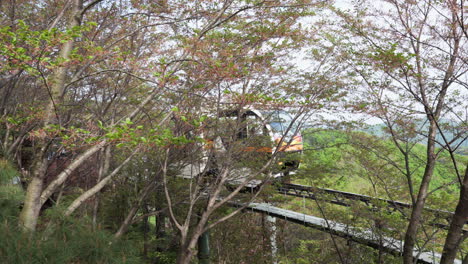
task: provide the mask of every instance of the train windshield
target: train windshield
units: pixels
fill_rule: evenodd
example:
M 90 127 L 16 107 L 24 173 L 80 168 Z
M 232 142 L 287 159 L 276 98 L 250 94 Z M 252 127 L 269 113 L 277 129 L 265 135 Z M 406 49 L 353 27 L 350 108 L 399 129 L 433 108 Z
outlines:
M 297 132 L 297 126 L 294 124 L 289 128 L 293 119 L 291 115 L 285 111 L 281 110 L 277 110 L 273 111 L 266 111 L 262 113 L 270 126 L 271 126 L 272 130 L 273 133 L 276 134 L 292 136 L 293 135 Z

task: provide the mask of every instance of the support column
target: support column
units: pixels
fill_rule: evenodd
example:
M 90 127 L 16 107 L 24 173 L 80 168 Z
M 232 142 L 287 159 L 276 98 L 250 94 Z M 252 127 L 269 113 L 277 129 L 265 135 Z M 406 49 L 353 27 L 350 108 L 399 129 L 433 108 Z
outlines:
M 199 264 L 209 264 L 210 262 L 210 256 L 209 237 L 209 230 L 205 232 L 198 238 L 198 256 Z
M 276 218 L 268 215 L 266 218 L 267 222 L 268 222 L 268 226 L 270 230 L 270 242 L 271 250 L 272 262 L 273 264 L 277 264 L 278 262 L 278 258 L 277 254 L 278 250 L 277 241 L 277 235 Z

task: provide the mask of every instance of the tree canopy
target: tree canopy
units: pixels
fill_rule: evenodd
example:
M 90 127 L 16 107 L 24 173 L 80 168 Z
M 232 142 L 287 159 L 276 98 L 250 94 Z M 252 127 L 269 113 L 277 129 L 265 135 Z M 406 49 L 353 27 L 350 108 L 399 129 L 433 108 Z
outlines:
M 127 255 L 106 254 L 98 244 L 96 256 L 77 258 L 63 255 L 63 262 L 97 261 L 140 261 L 133 248 L 142 248 L 144 261 L 190 263 L 197 252 L 197 243 L 211 230 L 220 236 L 228 234 L 221 226 L 236 228 L 243 208 L 228 208 L 230 202 L 277 201 L 272 177 L 280 172 L 285 179 L 317 186 L 361 191 L 372 196 L 411 203 L 411 210 L 402 213 L 405 223 L 403 261 L 413 263 L 413 249 L 425 249 L 428 242 L 438 241 L 443 263 L 453 263 L 454 259 L 466 256 L 463 229 L 467 217 L 468 171 L 465 148 L 467 137 L 467 39 L 464 1 L 362 1 L 335 5 L 331 1 L 311 0 L 206 0 L 188 1 L 156 0 L 45 0 L 37 1 L 10 0 L 0 3 L 0 202 L 7 209 L 0 213 L 6 231 L 14 220 L 19 242 L 29 235 L 37 237 L 37 246 L 29 247 L 32 255 L 39 257 L 37 249 L 51 247 L 39 241 L 73 237 L 70 243 L 93 240 L 92 235 L 80 237 L 70 227 L 68 221 L 76 222 L 80 229 L 98 231 L 96 243 L 127 239 L 133 243 Z M 424 210 L 427 205 L 451 206 L 455 212 L 448 231 L 437 237 L 427 230 Z M 258 111 L 287 111 L 293 116 L 279 137 L 267 132 L 274 130 L 254 113 Z M 359 122 L 323 120 L 318 115 L 333 116 L 344 113 L 357 118 L 373 117 L 380 120 L 384 131 L 378 136 L 368 133 Z M 301 132 L 305 148 L 301 156 L 285 156 L 285 146 L 297 141 Z M 348 217 L 354 213 L 338 209 L 325 215 L 326 206 L 317 203 L 321 216 L 330 219 L 342 212 Z M 295 174 L 285 169 L 288 157 L 302 163 Z M 331 237 L 339 261 L 343 262 L 342 245 Z M 269 239 L 277 232 L 266 224 L 261 232 Z M 1 255 L 9 255 L 12 248 L 6 241 L 0 248 Z M 244 193 L 253 182 L 261 182 L 251 194 Z M 309 236 L 298 252 L 308 252 Z M 270 250 L 269 258 L 276 254 L 270 246 L 263 245 L 261 250 Z M 218 250 L 217 257 L 230 259 Z M 295 202 L 278 200 L 286 206 Z M 121 250 L 118 242 L 112 252 Z M 8 258 L 12 261 L 25 261 L 20 258 Z M 335 179 L 337 171 L 344 177 Z M 363 188 L 353 190 L 360 182 Z M 265 259 L 258 253 L 259 263 Z

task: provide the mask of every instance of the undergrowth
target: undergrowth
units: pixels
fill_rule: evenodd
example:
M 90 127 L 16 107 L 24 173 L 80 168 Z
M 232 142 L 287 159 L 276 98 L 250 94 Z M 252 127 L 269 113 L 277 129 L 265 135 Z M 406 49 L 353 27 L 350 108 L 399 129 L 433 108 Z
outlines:
M 12 180 L 17 174 L 11 166 L 0 157 L 0 263 L 31 264 L 39 263 L 56 264 L 71 263 L 75 264 L 88 263 L 143 263 L 136 242 L 122 239 L 116 240 L 108 230 L 92 230 L 90 222 L 85 218 L 64 218 L 58 210 L 45 210 L 43 217 L 48 221 L 39 223 L 37 232 L 31 233 L 23 232 L 18 226 L 18 217 L 24 196 L 24 190 Z
M 37 231 L 33 234 L 22 232 L 17 226 L 17 222 L 13 222 L 10 217 L 10 221 L 4 218 L 0 226 L 0 232 L 3 236 L 0 240 L 0 258 L 2 263 L 141 263 L 136 246 L 129 241 L 121 240 L 115 240 L 109 232 L 101 230 L 93 231 L 85 225 L 76 221 L 63 220 L 41 231 Z

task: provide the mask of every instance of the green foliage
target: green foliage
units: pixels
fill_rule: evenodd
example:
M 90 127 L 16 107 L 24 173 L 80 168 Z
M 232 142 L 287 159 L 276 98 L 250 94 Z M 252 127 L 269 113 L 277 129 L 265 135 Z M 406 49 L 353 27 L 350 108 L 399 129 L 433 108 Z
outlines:
M 152 146 L 165 146 L 173 144 L 176 145 L 183 145 L 194 141 L 187 139 L 185 135 L 180 136 L 176 136 L 172 130 L 168 128 L 153 129 L 146 129 L 141 125 L 135 127 L 130 119 L 126 119 L 125 121 L 118 125 L 111 127 L 107 127 L 101 126 L 105 133 L 104 137 L 110 141 L 115 142 L 117 147 L 134 147 L 141 144 Z M 194 120 L 194 126 L 200 126 L 201 121 L 197 120 Z M 200 120 L 205 120 L 203 116 Z
M 0 219 L 6 219 L 18 214 L 22 202 L 24 198 L 24 192 L 21 187 L 21 186 L 17 184 L 12 184 L 16 181 L 18 181 L 19 174 L 16 170 L 7 160 L 0 158 Z
M 24 192 L 20 186 L 16 185 L 0 185 L 0 219 L 6 219 L 19 214 L 20 207 L 24 199 Z
M 284 235 L 278 243 L 283 244 L 284 252 L 281 257 L 279 263 L 283 264 L 310 263 L 318 264 L 325 263 L 344 263 L 343 259 L 348 263 L 364 263 L 368 264 L 379 263 L 393 264 L 401 263 L 401 259 L 397 257 L 372 249 L 364 245 L 336 236 L 332 236 L 324 232 L 295 224 L 283 223 L 285 224 L 280 226 L 280 232 Z
M 398 51 L 398 43 L 391 43 L 388 48 L 379 47 L 375 49 L 374 53 L 370 57 L 377 62 L 377 66 L 388 68 L 398 68 L 400 67 L 408 69 L 406 70 L 412 69 L 412 65 L 407 62 L 416 55 L 412 54 L 408 54 Z
M 12 184 L 15 178 L 20 176 L 17 170 L 13 167 L 9 161 L 0 157 L 0 185 L 5 185 Z
M 379 137 L 360 132 L 349 132 L 334 130 L 308 130 L 303 135 L 305 144 L 304 159 L 298 174 L 303 177 L 297 180 L 304 184 L 358 193 L 386 199 L 410 202 L 407 180 L 404 174 L 405 163 L 404 157 L 391 141 L 383 136 Z M 287 205 L 292 210 L 304 212 L 311 215 L 319 216 L 355 227 L 372 230 L 377 234 L 402 240 L 407 226 L 407 219 L 400 213 L 386 210 L 387 206 L 385 202 L 376 200 L 372 202 L 372 207 L 358 202 L 347 208 L 332 205 L 326 202 L 331 197 L 322 196 L 323 201 L 312 202 L 304 200 L 296 199 L 289 201 Z M 428 197 L 427 207 L 444 210 L 453 211 L 458 198 L 459 184 L 450 183 L 457 179 L 451 159 L 446 151 L 438 149 L 440 151 L 430 188 L 433 193 Z M 334 246 L 327 242 L 304 237 L 299 239 L 299 243 L 292 253 L 285 256 L 281 263 L 318 263 L 325 258 L 327 263 L 339 263 L 334 250 L 322 250 Z M 417 188 L 424 173 L 426 154 L 426 146 L 418 143 L 409 143 L 407 149 L 409 153 L 409 168 L 414 187 Z M 370 250 L 359 246 L 353 254 L 348 255 L 347 259 L 352 259 L 352 263 L 374 263 L 376 254 Z M 423 216 L 422 223 L 427 231 L 437 229 L 427 224 L 437 221 L 444 221 L 440 218 L 435 220 L 433 213 L 425 212 Z M 378 258 L 383 257 L 383 263 L 402 263 L 399 258 L 386 255 Z M 455 159 L 461 164 L 466 164 L 468 157 L 455 154 Z M 351 249 L 338 242 L 338 246 L 342 252 L 349 252 Z M 426 248 L 433 248 L 439 252 L 443 249 L 436 242 Z M 446 233 L 439 230 L 439 235 L 433 240 L 442 241 Z M 405 210 L 405 215 L 410 215 L 409 210 Z M 321 210 L 316 208 L 320 202 Z M 420 240 L 426 239 L 421 235 Z
M 33 234 L 27 233 L 23 233 L 17 226 L 17 222 L 3 218 L 0 227 L 0 233 L 2 233 L 2 238 L 0 241 L 0 256 L 3 263 L 102 263 L 141 263 L 134 243 L 130 241 L 120 240 L 115 240 L 111 234 L 106 231 L 97 230 L 93 231 L 81 220 L 76 220 L 66 219 L 58 220 L 44 231 L 37 231 Z
M 247 212 L 236 216 L 210 230 L 210 240 L 212 255 L 212 263 L 272 263 L 271 254 L 271 245 L 269 240 L 271 233 L 268 222 L 265 215 Z
M 17 225 L 17 218 L 24 199 L 24 192 L 19 184 L 13 184 L 19 174 L 8 161 L 0 158 L 0 233 L 2 237 L 0 241 L 0 258 L 2 263 L 118 263 L 141 263 L 136 246 L 133 241 L 115 240 L 110 232 L 99 230 L 91 230 L 85 218 L 83 219 L 61 218 L 62 212 L 59 208 L 44 212 L 45 218 L 49 221 L 45 230 L 39 230 L 32 234 L 22 232 Z
M 304 184 L 311 185 L 317 185 L 326 187 L 331 185 L 335 186 L 339 184 L 344 184 L 348 182 L 344 174 L 353 175 L 350 172 L 351 167 L 346 162 L 346 154 L 345 149 L 350 149 L 351 147 L 347 145 L 348 140 L 346 135 L 338 131 L 321 131 L 309 130 L 303 133 L 304 148 L 303 161 L 300 168 L 299 175 Z
M 402 155 L 392 142 L 383 137 L 374 136 L 361 132 L 347 132 L 335 130 L 325 130 L 319 131 L 309 130 L 304 133 L 305 149 L 300 174 L 307 185 L 316 183 L 320 186 L 333 188 L 375 196 L 375 192 L 384 194 L 386 188 L 392 188 L 399 191 L 394 193 L 400 195 L 398 199 L 409 199 L 408 194 L 403 194 L 407 187 L 406 179 L 401 170 L 404 166 L 404 159 Z M 454 180 L 456 175 L 448 153 L 443 150 L 437 162 L 430 188 L 433 190 Z M 422 144 L 416 144 L 410 148 L 410 169 L 415 186 L 418 185 L 424 172 L 424 166 L 426 158 L 426 147 Z M 452 184 L 434 193 L 434 202 L 440 197 L 449 197 L 452 204 L 456 198 L 452 195 L 447 195 L 458 191 L 458 187 Z M 456 155 L 459 164 L 465 164 L 468 158 L 460 155 Z M 370 192 L 371 188 L 381 188 Z
M 60 45 L 80 36 L 84 32 L 90 31 L 96 24 L 90 23 L 68 29 L 63 33 L 56 28 L 41 30 L 34 30 L 22 20 L 18 20 L 14 28 L 7 26 L 0 27 L 0 42 L 6 44 L 0 46 L 0 58 L 6 62 L 2 67 L 2 71 L 6 71 L 20 69 L 24 70 L 33 76 L 42 74 L 38 67 L 51 68 L 67 62 L 61 58 L 56 56 L 55 48 Z M 72 55 L 72 59 L 81 59 L 76 51 Z
M 156 251 L 151 253 L 150 253 L 149 257 L 152 258 L 157 259 L 159 264 L 171 264 L 176 262 L 177 257 L 175 252 L 160 252 Z

